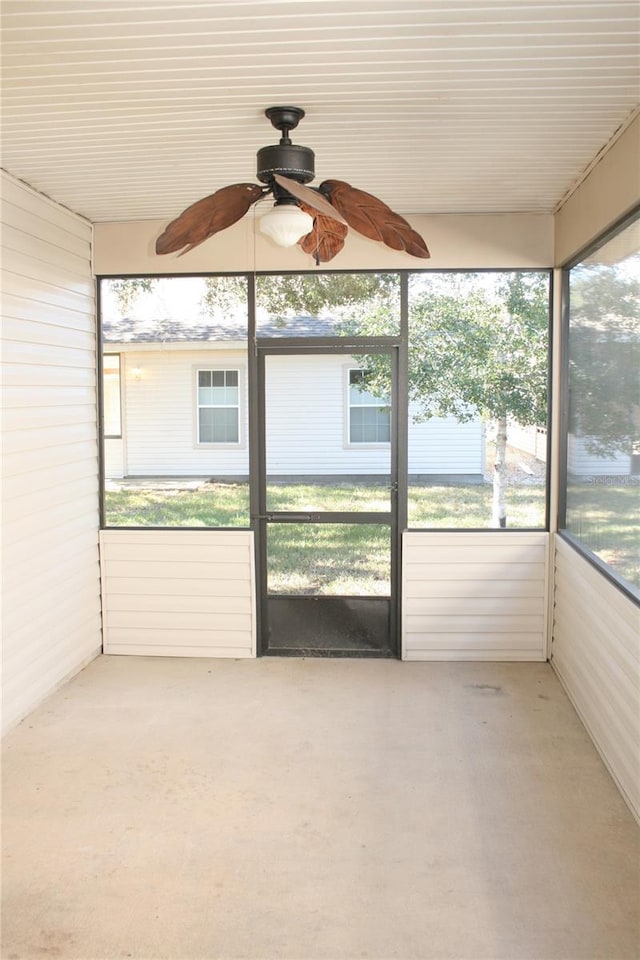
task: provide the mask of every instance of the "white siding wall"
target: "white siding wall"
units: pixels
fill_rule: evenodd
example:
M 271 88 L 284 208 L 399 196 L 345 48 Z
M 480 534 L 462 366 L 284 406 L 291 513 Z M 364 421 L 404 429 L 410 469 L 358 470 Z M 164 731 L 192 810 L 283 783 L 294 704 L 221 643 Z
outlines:
M 98 481 L 95 371 L 96 357 L 94 290 L 91 273 L 91 225 L 2 173 L 3 270 L 2 275 L 3 476 L 2 491 L 3 535 L 3 730 L 13 726 L 57 686 L 100 652 L 101 640 L 98 541 Z
M 123 440 L 119 438 L 109 438 L 104 441 L 104 474 L 106 479 L 117 478 L 121 478 L 125 475 L 124 456 L 124 449 Z
M 108 440 L 104 446 L 107 477 L 128 476 L 248 475 L 247 416 L 247 369 L 245 352 L 165 350 L 123 353 L 123 449 L 116 446 L 120 441 Z M 388 445 L 350 445 L 347 441 L 347 370 L 358 365 L 344 356 L 318 356 L 303 357 L 267 356 L 267 424 L 268 470 L 269 474 L 355 474 L 363 472 L 389 473 L 390 454 Z M 410 473 L 481 474 L 484 466 L 482 427 L 478 421 L 458 425 L 453 418 L 434 419 L 425 423 L 410 423 L 409 466 Z M 197 446 L 195 430 L 195 387 L 194 368 L 236 367 L 242 371 L 242 441 L 240 447 L 224 446 L 217 448 Z
M 266 356 L 266 390 L 267 402 L 266 423 L 267 473 L 271 475 L 286 474 L 348 474 L 369 473 L 388 474 L 390 470 L 390 445 L 349 445 L 347 429 L 347 370 L 359 364 L 344 356 Z
M 546 462 L 547 456 L 547 430 L 543 428 L 539 428 L 534 426 L 524 427 L 514 423 L 509 423 L 508 428 L 508 442 L 510 446 L 516 449 L 532 455 L 542 462 Z
M 597 747 L 636 816 L 640 819 L 640 609 L 565 541 L 555 536 L 555 580 L 556 588 L 552 644 L 552 663 Z
M 169 349 L 165 350 L 123 354 L 122 368 L 124 401 L 123 406 L 123 434 L 126 447 L 126 469 L 129 476 L 165 475 L 170 476 L 247 475 L 248 470 L 246 382 L 246 353 L 227 351 L 182 351 Z M 232 368 L 241 370 L 243 405 L 241 411 L 242 434 L 240 445 L 215 448 L 198 445 L 196 441 L 196 400 L 195 371 L 196 367 L 217 369 Z
M 256 646 L 253 534 L 249 531 L 136 530 L 104 530 L 101 535 L 105 652 L 111 654 L 242 658 L 255 656 Z
M 485 467 L 485 448 L 483 427 L 479 420 L 458 423 L 453 417 L 433 418 L 429 421 L 415 423 L 412 418 L 415 407 L 410 406 L 409 413 L 408 442 L 408 474 L 482 475 Z
M 348 370 L 359 366 L 358 358 L 325 355 L 304 357 L 266 356 L 267 414 L 266 418 L 267 470 L 268 474 L 329 474 L 390 473 L 390 449 L 388 445 L 348 444 Z M 435 419 L 415 424 L 411 418 L 409 428 L 409 473 L 481 474 L 483 470 L 483 444 L 481 424 L 477 421 L 459 425 L 453 418 Z
M 403 535 L 402 634 L 403 660 L 505 660 L 536 661 L 546 659 L 547 549 L 548 533 L 461 532 L 449 533 L 408 532 Z
M 628 476 L 631 471 L 631 455 L 622 453 L 601 457 L 590 453 L 587 447 L 585 438 L 569 434 L 567 449 L 567 465 L 568 473 L 577 477 L 600 476 Z

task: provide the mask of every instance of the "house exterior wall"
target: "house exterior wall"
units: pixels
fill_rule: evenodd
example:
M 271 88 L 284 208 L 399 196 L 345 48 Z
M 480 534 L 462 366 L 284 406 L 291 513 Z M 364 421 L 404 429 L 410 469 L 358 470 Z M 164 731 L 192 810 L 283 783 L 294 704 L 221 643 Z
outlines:
M 248 474 L 248 465 L 246 381 L 247 369 L 246 353 L 235 351 L 177 351 L 165 350 L 123 354 L 122 367 L 123 387 L 123 451 L 121 458 L 128 476 L 231 476 Z M 196 373 L 197 369 L 239 369 L 241 373 L 241 432 L 239 444 L 216 447 L 197 444 L 196 421 Z M 118 467 L 117 461 L 112 460 L 108 467 Z
M 2 173 L 3 262 L 2 267 L 2 359 L 3 399 L 2 438 L 3 729 L 7 731 L 61 683 L 97 655 L 101 648 L 100 589 L 98 550 L 98 462 L 96 396 L 96 346 L 90 224 Z
M 608 476 L 628 476 L 631 472 L 631 455 L 623 453 L 613 454 L 607 456 L 596 456 L 589 451 L 586 438 L 569 434 L 567 449 L 567 469 L 570 477 Z
M 162 349 L 122 353 L 123 440 L 110 439 L 105 442 L 106 477 L 138 476 L 248 476 L 248 436 L 247 359 L 245 351 L 223 350 L 181 350 Z M 390 466 L 389 445 L 350 444 L 348 440 L 348 370 L 358 366 L 358 359 L 325 355 L 288 357 L 278 355 L 266 357 L 266 404 L 267 472 L 271 475 L 389 474 Z M 410 474 L 481 475 L 484 467 L 483 425 L 477 420 L 459 425 L 454 418 L 436 419 L 422 423 L 409 422 L 409 470 Z M 198 445 L 196 431 L 196 371 L 200 369 L 239 369 L 241 386 L 240 441 L 237 445 Z
M 640 714 L 640 686 L 638 682 L 637 639 L 640 634 L 640 612 L 637 605 L 559 537 L 556 537 L 554 618 L 551 661 L 610 770 L 639 820 L 637 719 Z M 556 216 L 556 263 L 561 264 L 569 260 L 640 201 L 640 116 L 634 121 L 598 163 Z M 636 672 L 633 680 L 627 676 L 630 668 Z

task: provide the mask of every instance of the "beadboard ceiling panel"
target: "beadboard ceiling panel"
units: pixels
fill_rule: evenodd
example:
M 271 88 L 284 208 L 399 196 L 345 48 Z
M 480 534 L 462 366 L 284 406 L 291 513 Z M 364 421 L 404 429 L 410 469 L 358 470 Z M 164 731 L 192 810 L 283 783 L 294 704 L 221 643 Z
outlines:
M 169 218 L 200 197 L 230 183 L 255 180 L 255 151 L 279 138 L 263 111 L 275 103 L 300 105 L 308 112 L 291 139 L 316 151 L 316 184 L 327 178 L 343 179 L 380 197 L 399 213 L 552 212 L 577 183 L 596 154 L 631 121 L 640 100 L 640 5 L 637 0 L 320 0 L 214 2 L 206 0 L 2 0 L 2 109 L 3 165 L 10 173 L 93 221 Z

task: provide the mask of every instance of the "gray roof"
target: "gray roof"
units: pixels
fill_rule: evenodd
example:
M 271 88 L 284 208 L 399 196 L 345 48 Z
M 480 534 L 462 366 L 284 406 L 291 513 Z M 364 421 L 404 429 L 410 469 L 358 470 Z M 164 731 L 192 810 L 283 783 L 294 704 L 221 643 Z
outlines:
M 183 321 L 170 319 L 137 320 L 128 316 L 117 320 L 105 319 L 102 325 L 103 342 L 108 343 L 136 343 L 209 342 L 247 340 L 247 325 L 236 322 L 215 322 L 202 318 L 192 318 Z M 339 333 L 338 322 L 331 318 L 323 318 L 301 315 L 278 322 L 258 323 L 256 334 L 260 337 L 282 337 L 286 336 L 307 337 L 333 336 Z

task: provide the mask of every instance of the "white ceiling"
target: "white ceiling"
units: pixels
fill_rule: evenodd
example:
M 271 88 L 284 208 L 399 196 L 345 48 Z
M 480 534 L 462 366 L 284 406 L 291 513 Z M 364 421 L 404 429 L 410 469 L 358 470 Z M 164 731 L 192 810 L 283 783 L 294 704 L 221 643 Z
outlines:
M 400 213 L 552 211 L 580 179 L 592 159 L 632 118 L 640 101 L 640 3 L 636 0 L 292 0 L 231 0 L 2 0 L 3 166 L 12 174 L 93 221 L 171 218 L 192 202 L 230 183 L 255 180 L 255 150 L 279 138 L 262 111 L 273 104 L 294 104 L 308 111 L 292 139 L 315 149 L 317 184 L 324 178 L 342 179 L 375 194 Z

